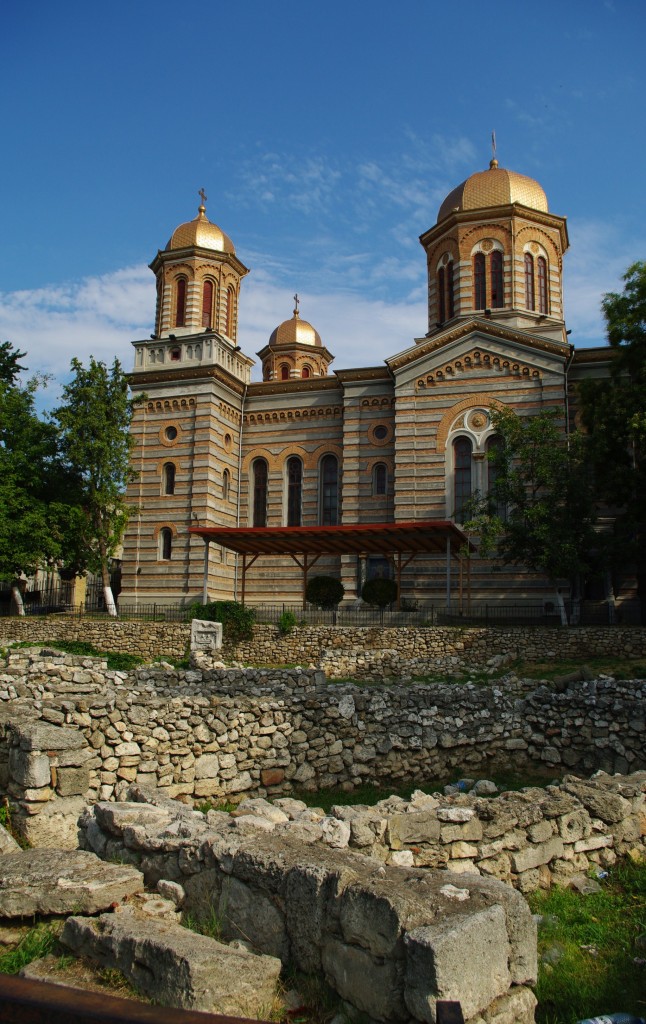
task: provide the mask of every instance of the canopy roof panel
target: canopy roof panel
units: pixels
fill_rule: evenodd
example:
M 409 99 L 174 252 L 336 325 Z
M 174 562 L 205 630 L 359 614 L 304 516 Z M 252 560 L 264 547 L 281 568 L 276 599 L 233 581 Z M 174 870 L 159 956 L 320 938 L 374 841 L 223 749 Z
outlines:
M 360 554 L 364 555 L 377 554 L 387 556 L 394 554 L 445 553 L 448 541 L 451 553 L 456 556 L 465 549 L 475 550 L 465 533 L 451 521 L 434 520 L 380 524 L 353 524 L 334 526 L 296 527 L 191 527 L 189 532 L 201 537 L 206 542 L 213 542 L 238 553 L 247 555 Z

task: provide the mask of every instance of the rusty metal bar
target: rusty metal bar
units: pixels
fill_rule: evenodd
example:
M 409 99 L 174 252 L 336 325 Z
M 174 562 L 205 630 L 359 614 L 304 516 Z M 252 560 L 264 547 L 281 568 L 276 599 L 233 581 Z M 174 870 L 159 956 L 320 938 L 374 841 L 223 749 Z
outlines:
M 244 1019 L 201 1012 L 152 1005 L 115 997 L 107 994 L 73 989 L 66 986 L 6 975 L 0 975 L 0 1021 L 7 1024 L 259 1024 Z

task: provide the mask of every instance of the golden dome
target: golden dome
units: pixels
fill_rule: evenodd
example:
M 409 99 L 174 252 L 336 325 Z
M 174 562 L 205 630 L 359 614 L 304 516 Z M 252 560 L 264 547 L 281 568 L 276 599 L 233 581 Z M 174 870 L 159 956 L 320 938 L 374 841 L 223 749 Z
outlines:
M 167 250 L 197 247 L 214 251 L 235 254 L 234 246 L 230 238 L 216 225 L 208 220 L 205 213 L 205 205 L 200 205 L 198 209 L 198 216 L 191 221 L 179 225 L 173 233 L 167 245 Z
M 299 314 L 298 301 L 292 318 L 281 323 L 272 333 L 269 340 L 269 345 L 295 344 L 317 346 L 323 345 L 320 336 L 310 323 L 301 319 Z
M 538 182 L 527 176 L 498 167 L 497 161 L 493 159 L 488 170 L 473 174 L 449 194 L 441 205 L 437 219 L 438 223 L 455 210 L 474 210 L 494 206 L 500 206 L 516 203 L 548 213 L 548 206 L 546 194 Z

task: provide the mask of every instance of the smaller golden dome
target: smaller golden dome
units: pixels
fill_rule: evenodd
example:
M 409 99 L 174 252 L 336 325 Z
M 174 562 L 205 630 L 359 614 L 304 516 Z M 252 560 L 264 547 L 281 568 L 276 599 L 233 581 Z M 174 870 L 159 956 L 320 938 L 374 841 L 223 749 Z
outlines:
M 546 194 L 540 184 L 530 177 L 499 167 L 497 160 L 493 159 L 488 170 L 474 173 L 450 193 L 442 203 L 437 218 L 438 223 L 454 211 L 475 210 L 488 207 L 518 203 L 533 209 L 548 212 L 548 206 Z
M 230 238 L 215 224 L 206 217 L 205 207 L 202 203 L 198 209 L 198 214 L 196 218 L 189 222 L 184 223 L 178 226 L 173 233 L 167 245 L 167 250 L 180 249 L 190 247 L 198 247 L 214 251 L 235 254 L 235 248 Z
M 320 336 L 310 323 L 301 319 L 298 310 L 298 299 L 295 306 L 292 318 L 281 323 L 272 333 L 269 340 L 269 346 L 288 344 L 319 346 L 323 345 Z

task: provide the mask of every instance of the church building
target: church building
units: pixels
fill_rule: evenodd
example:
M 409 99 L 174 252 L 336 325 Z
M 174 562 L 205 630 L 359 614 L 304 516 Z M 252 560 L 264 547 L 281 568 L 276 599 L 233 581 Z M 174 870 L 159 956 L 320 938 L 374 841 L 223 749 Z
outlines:
M 543 187 L 530 177 L 501 168 L 494 158 L 487 169 L 473 174 L 444 199 L 435 224 L 420 236 L 428 273 L 428 322 L 421 334 L 378 366 L 333 369 L 334 339 L 323 338 L 302 316 L 297 297 L 291 317 L 271 331 L 261 352 L 262 382 L 251 382 L 252 360 L 238 338 L 238 312 L 246 269 L 228 236 L 207 218 L 203 196 L 196 218 L 177 227 L 150 265 L 158 283 L 155 331 L 148 340 L 134 341 L 135 359 L 130 381 L 133 394 L 146 394 L 133 419 L 133 463 L 138 475 L 128 494 L 137 511 L 129 523 L 124 545 L 122 603 L 187 603 L 207 593 L 210 600 L 240 599 L 241 557 L 227 548 L 205 543 L 190 527 L 256 528 L 461 521 L 465 500 L 475 491 L 485 494 L 490 483 L 487 452 L 497 443 L 490 412 L 504 406 L 522 415 L 556 407 L 565 432 L 574 420 L 574 392 L 580 377 L 607 373 L 608 349 L 575 350 L 569 342 L 563 310 L 562 263 L 569 245 L 566 218 L 550 211 Z M 473 559 L 471 587 L 474 601 L 547 601 L 554 596 L 546 580 L 513 568 L 492 574 L 490 564 Z M 245 601 L 255 604 L 299 603 L 302 583 L 290 558 L 260 557 L 247 575 Z M 315 572 L 342 579 L 346 601 L 355 601 L 365 578 L 392 571 L 384 556 L 354 552 L 321 557 Z M 442 601 L 445 594 L 444 568 L 436 558 L 419 556 L 403 571 L 402 596 L 416 602 Z

